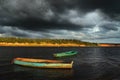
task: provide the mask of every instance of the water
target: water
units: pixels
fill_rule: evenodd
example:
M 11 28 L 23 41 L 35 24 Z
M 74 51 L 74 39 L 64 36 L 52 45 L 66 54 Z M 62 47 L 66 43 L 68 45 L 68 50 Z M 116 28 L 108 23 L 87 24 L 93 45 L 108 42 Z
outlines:
M 72 47 L 68 48 L 64 47 L 26 47 L 0 47 L 0 80 L 120 80 L 120 48 L 118 47 L 100 48 L 102 47 L 88 47 L 84 48 L 76 47 Z M 11 63 L 14 58 L 17 58 L 15 57 L 19 57 L 38 58 L 49 59 L 68 60 L 73 60 L 74 62 L 73 69 L 42 69 L 26 67 L 15 65 Z M 68 51 L 70 50 L 77 50 L 79 53 L 76 55 L 71 57 L 59 58 L 54 58 L 52 54 L 54 53 Z

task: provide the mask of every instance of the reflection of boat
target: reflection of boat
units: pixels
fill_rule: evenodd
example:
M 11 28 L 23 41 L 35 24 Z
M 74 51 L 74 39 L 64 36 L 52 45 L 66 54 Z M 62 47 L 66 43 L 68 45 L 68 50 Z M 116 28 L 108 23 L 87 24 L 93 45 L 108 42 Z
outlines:
M 45 68 L 72 68 L 73 62 L 74 61 L 68 62 L 70 63 L 66 62 L 58 63 L 59 62 L 52 63 L 54 62 L 50 63 L 52 62 L 31 62 L 33 61 L 29 62 L 31 61 L 26 61 L 22 59 L 15 58 L 13 62 L 15 64 L 25 66 L 32 67 Z
M 18 76 L 25 77 L 23 76 L 27 77 L 25 76 L 27 75 L 34 76 L 32 77 L 40 79 L 41 78 L 46 79 L 46 78 L 50 80 L 58 80 L 60 78 L 68 78 L 72 77 L 74 72 L 73 69 L 44 69 L 34 68 L 26 67 L 22 66 L 14 65 L 14 71 L 20 73 L 21 71 L 21 75 Z M 24 75 L 22 74 L 25 73 L 26 73 L 26 75 Z
M 77 51 L 66 51 L 68 52 L 64 52 L 53 54 L 54 57 L 61 57 L 68 56 L 72 56 L 78 53 Z
M 44 59 L 38 59 L 26 58 L 16 58 L 13 60 L 17 60 L 29 62 L 48 62 L 52 63 L 63 62 L 62 60 L 56 60 Z

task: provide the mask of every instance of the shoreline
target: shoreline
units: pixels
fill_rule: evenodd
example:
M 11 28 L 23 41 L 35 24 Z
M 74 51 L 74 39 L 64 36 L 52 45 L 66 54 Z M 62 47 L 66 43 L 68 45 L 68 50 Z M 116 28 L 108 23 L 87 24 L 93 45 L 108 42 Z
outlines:
M 120 45 L 115 46 L 117 45 L 108 44 L 104 44 L 92 45 L 81 44 L 69 43 L 65 43 L 67 44 L 63 43 L 59 44 L 55 43 L 56 44 L 48 43 L 40 43 L 42 44 L 38 43 L 10 43 L 0 42 L 0 46 L 4 46 L 8 47 L 6 46 L 10 47 L 8 46 L 15 47 L 120 47 Z
M 3 42 L 5 43 L 0 43 L 0 46 L 5 46 L 8 47 L 6 46 L 10 47 L 9 46 L 13 47 L 11 46 L 15 47 L 19 46 L 18 47 L 20 46 L 21 47 L 91 47 L 93 46 L 89 46 L 84 44 L 75 44 L 71 43 L 63 44 L 59 44 L 45 43 L 40 44 L 36 43 L 7 43 Z

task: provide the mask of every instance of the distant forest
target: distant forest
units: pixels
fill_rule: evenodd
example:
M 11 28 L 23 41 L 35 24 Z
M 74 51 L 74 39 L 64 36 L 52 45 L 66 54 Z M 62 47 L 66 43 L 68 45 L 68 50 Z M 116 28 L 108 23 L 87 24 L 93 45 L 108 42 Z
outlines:
M 76 44 L 82 44 L 86 45 L 97 46 L 97 44 L 95 43 L 84 42 L 79 40 L 71 39 L 39 39 L 27 38 L 23 38 L 9 37 L 0 37 L 0 42 L 3 43 L 35 43 L 40 44 L 45 43 L 58 44 L 69 44 L 67 43 Z

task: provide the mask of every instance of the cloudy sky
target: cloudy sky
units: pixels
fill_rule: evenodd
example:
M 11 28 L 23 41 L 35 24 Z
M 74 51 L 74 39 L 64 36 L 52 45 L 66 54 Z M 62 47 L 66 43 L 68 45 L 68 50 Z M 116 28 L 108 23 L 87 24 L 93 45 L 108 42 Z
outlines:
M 10 36 L 19 37 L 38 38 L 65 39 L 75 39 L 85 41 L 103 43 L 120 43 L 120 0 L 0 0 L 0 37 L 12 37 Z

